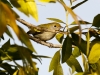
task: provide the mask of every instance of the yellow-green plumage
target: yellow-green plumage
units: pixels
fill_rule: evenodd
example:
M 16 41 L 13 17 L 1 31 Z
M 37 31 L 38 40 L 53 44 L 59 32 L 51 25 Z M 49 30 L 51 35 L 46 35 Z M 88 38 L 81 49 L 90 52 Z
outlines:
M 42 31 L 37 31 L 39 30 L 35 31 L 37 30 L 31 28 L 31 30 L 27 32 L 29 33 L 27 34 L 31 34 L 35 37 L 41 40 L 46 41 L 52 39 L 56 34 L 56 32 Z M 55 31 L 53 30 L 58 31 L 61 29 L 61 25 L 58 23 L 53 22 L 53 23 L 42 24 L 37 26 L 38 27 L 43 28 L 41 29 L 46 29 L 52 31 L 52 30 Z

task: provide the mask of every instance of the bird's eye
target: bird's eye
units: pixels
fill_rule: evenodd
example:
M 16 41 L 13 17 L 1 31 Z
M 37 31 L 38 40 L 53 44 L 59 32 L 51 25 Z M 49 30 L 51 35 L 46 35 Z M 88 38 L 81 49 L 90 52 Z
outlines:
M 56 27 L 56 25 L 53 26 Z

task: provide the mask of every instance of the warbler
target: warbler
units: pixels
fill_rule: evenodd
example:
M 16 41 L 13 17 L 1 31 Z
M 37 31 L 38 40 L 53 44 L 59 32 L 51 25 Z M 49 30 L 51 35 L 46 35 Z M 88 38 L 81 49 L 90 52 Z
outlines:
M 47 41 L 53 38 L 57 33 L 56 31 L 59 31 L 62 27 L 59 23 L 53 22 L 51 23 L 43 24 L 36 26 L 42 29 L 45 29 L 49 31 L 44 31 L 46 30 L 42 31 L 37 31 L 33 28 L 32 28 L 26 33 L 31 34 L 34 36 L 34 37 L 39 39 L 43 41 Z M 52 32 L 53 31 L 55 32 Z

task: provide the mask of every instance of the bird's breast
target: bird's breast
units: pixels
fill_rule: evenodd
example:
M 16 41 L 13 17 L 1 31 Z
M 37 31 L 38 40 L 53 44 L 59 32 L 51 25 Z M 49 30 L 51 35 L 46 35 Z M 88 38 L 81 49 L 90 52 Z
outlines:
M 34 35 L 34 37 L 35 37 L 41 40 L 46 41 L 52 39 L 55 35 L 57 33 L 49 32 L 42 32 L 44 33 Z

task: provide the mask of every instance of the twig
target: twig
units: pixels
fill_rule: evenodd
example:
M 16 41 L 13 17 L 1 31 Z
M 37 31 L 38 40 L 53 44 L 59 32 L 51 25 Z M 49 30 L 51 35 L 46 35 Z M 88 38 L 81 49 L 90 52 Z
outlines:
M 29 23 L 22 19 L 18 18 L 17 17 L 17 21 L 23 24 L 29 28 L 33 27 L 37 27 L 36 26 L 30 23 Z
M 81 2 L 70 8 L 73 9 L 74 9 L 87 1 L 89 0 L 85 0 Z
M 34 41 L 43 45 L 47 46 L 51 48 L 61 48 L 63 46 L 60 44 L 53 44 L 48 42 L 42 41 L 41 40 L 36 38 L 29 35 L 29 38 Z

